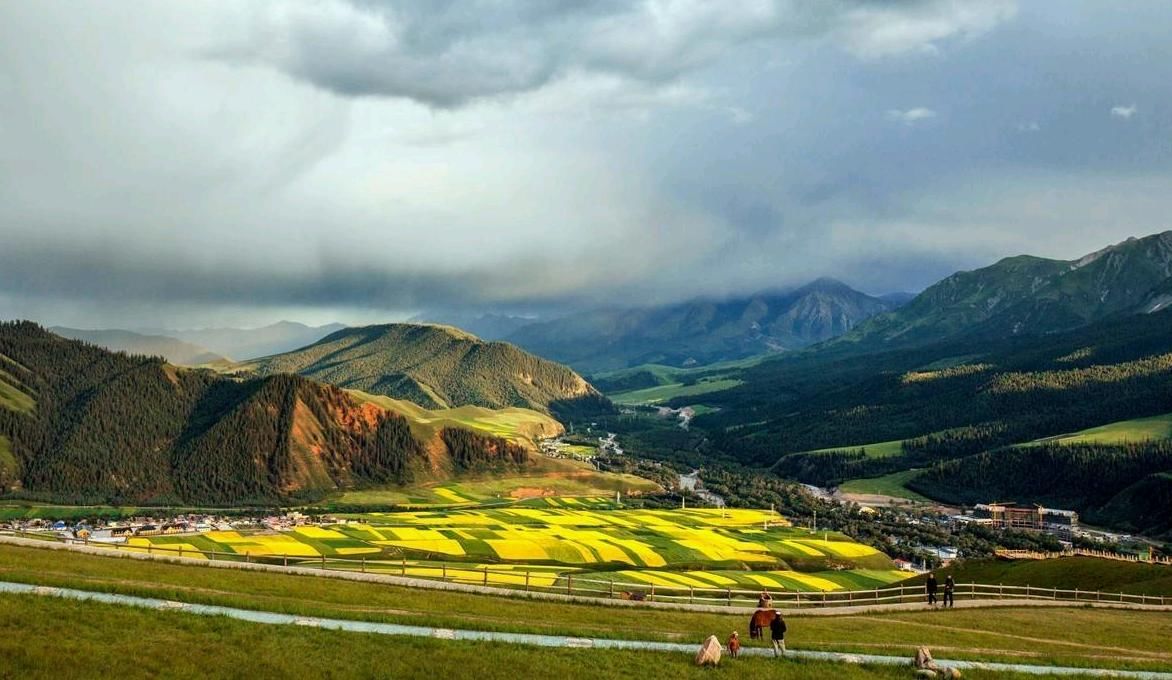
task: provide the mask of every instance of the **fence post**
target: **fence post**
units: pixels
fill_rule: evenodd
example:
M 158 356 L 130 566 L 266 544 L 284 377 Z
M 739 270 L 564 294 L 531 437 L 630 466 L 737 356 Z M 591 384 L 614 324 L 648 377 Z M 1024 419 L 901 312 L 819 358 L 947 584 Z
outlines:
M 153 544 L 149 543 L 148 541 L 147 550 L 148 554 L 152 554 Z
M 446 571 L 446 563 L 441 564 L 441 581 L 445 581 L 445 583 L 447 578 Z
M 650 592 L 649 601 L 654 601 L 655 593 L 655 584 L 652 584 L 651 587 Z
M 401 565 L 402 572 L 402 576 L 406 577 L 406 571 L 407 567 L 406 564 L 405 555 L 403 555 L 401 559 L 402 560 Z
M 1030 586 L 1028 583 L 1025 588 L 1026 589 L 1026 593 L 1025 595 L 1026 599 L 1029 599 L 1030 595 Z
M 526 570 L 525 575 L 525 584 L 524 588 L 527 593 L 530 588 L 530 571 Z M 612 584 L 612 592 L 613 590 L 613 582 Z
M 567 594 L 572 596 L 572 589 L 573 583 L 572 579 L 573 577 L 572 573 L 567 573 Z
M 183 556 L 183 547 L 181 544 L 178 548 L 178 557 L 182 558 Z
M 250 552 L 246 551 L 245 556 L 246 560 L 245 558 L 246 564 L 249 563 L 250 563 Z
M 362 573 L 366 573 L 366 559 L 365 555 L 361 555 L 361 571 Z
M 483 585 L 486 586 L 488 585 L 488 567 L 486 564 L 483 569 Z
M 614 599 L 614 581 L 612 578 L 609 583 L 609 595 L 610 599 Z
M 209 561 L 215 561 L 216 550 L 211 550 L 210 553 L 209 557 Z
M 1074 600 L 1076 603 L 1079 599 L 1079 590 L 1077 586 L 1074 590 Z
M 732 606 L 732 596 L 731 587 L 727 587 L 726 589 L 727 599 L 727 604 L 728 606 Z
M 288 555 L 284 553 L 283 558 L 283 565 L 284 567 L 288 567 Z
M 324 570 L 326 569 L 326 558 L 324 554 L 322 554 L 321 557 L 321 569 Z
M 899 603 L 902 604 L 905 598 L 905 590 L 906 586 L 901 584 L 900 586 Z
M 694 603 L 694 589 L 693 587 L 689 587 L 689 602 L 690 604 Z

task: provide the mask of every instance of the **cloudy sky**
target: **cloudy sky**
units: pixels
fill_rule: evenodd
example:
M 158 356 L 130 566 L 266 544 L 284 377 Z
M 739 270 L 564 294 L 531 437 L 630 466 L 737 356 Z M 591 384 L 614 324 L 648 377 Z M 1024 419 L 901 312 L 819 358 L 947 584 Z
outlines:
M 1172 229 L 1172 3 L 979 0 L 598 0 L 332 0 L 101 2 L 0 2 L 0 315 L 91 327 L 263 323 L 279 320 L 364 322 L 397 318 L 428 307 L 523 308 L 671 300 L 785 286 L 828 274 L 870 292 L 920 289 L 946 274 L 1021 252 L 1069 258 L 1127 237 Z

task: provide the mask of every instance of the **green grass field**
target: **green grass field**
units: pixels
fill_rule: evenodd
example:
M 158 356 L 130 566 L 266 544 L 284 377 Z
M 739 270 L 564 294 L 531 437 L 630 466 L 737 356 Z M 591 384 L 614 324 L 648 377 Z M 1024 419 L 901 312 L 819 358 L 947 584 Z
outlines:
M 438 507 L 469 502 L 494 503 L 552 496 L 581 497 L 614 496 L 617 491 L 626 496 L 653 493 L 662 489 L 655 482 L 629 474 L 599 472 L 587 463 L 565 459 L 535 457 L 533 466 L 506 476 L 491 476 L 468 478 L 440 483 L 399 488 L 346 491 L 334 500 L 343 505 Z
M 430 441 L 442 427 L 456 427 L 468 429 L 517 442 L 531 444 L 536 437 L 557 435 L 564 430 L 561 424 L 548 415 L 530 409 L 518 408 L 491 409 L 477 406 L 464 406 L 450 409 L 428 410 L 412 402 L 353 390 L 347 390 L 361 402 L 369 402 L 404 416 L 410 421 L 413 433 L 423 441 Z
M 127 679 L 237 677 L 324 678 L 390 678 L 430 680 L 461 668 L 464 676 L 487 680 L 548 677 L 626 680 L 632 678 L 738 678 L 746 675 L 790 680 L 818 678 L 849 680 L 891 680 L 908 677 L 906 668 L 860 666 L 762 658 L 727 659 L 716 669 L 695 668 L 688 655 L 620 650 L 551 649 L 516 645 L 385 636 L 252 623 L 172 612 L 161 612 L 106 604 L 75 602 L 14 595 L 0 595 L 0 628 L 8 632 L 0 638 L 3 677 L 55 680 L 64 677 Z M 996 676 L 977 671 L 964 676 L 979 680 Z
M 702 380 L 693 384 L 673 383 L 642 389 L 608 395 L 615 403 L 628 405 L 645 404 L 655 404 L 679 397 L 696 396 L 724 390 L 738 386 L 744 382 L 740 380 L 723 378 L 723 379 Z
M 1148 440 L 1160 440 L 1172 438 L 1172 413 L 1158 416 L 1117 422 L 1069 434 L 1037 440 L 1030 444 L 1047 443 L 1074 444 L 1119 444 L 1129 442 L 1140 442 Z
M 840 492 L 850 494 L 880 495 L 916 501 L 928 501 L 929 499 L 905 487 L 906 483 L 913 477 L 921 471 L 917 469 L 910 469 L 874 478 L 855 479 L 845 482 L 838 487 Z
M 1043 560 L 992 560 L 966 561 L 936 573 L 942 580 L 943 574 L 952 573 L 959 582 L 974 582 L 1047 588 L 1094 590 L 1106 592 L 1120 592 L 1139 595 L 1172 597 L 1172 567 L 1083 557 L 1063 557 Z M 912 583 L 922 582 L 923 577 L 917 577 Z
M 27 413 L 32 411 L 35 407 L 35 400 L 23 391 L 8 381 L 12 378 L 7 374 L 0 371 L 0 407 L 4 407 L 18 412 Z
M 408 588 L 314 577 L 215 569 L 0 545 L 0 580 L 83 589 L 302 615 L 458 628 L 614 638 L 694 642 L 714 632 L 722 638 L 746 626 L 742 616 L 568 604 Z M 416 671 L 388 657 L 377 673 L 364 665 L 387 649 L 392 657 L 414 648 L 388 638 L 283 627 L 264 627 L 179 614 L 139 612 L 102 605 L 60 602 L 24 596 L 0 596 L 0 656 L 17 677 L 90 677 L 81 664 L 93 659 L 97 667 L 130 677 L 188 674 L 254 676 L 277 674 L 320 677 L 378 676 L 411 677 Z M 793 648 L 912 656 L 917 645 L 928 645 L 941 657 L 1095 667 L 1167 670 L 1172 664 L 1167 641 L 1172 635 L 1172 618 L 1165 613 L 1075 609 L 1008 608 L 979 610 L 927 611 L 835 617 L 790 615 L 787 642 Z M 640 666 L 621 666 L 625 676 L 654 677 L 661 665 L 667 678 L 688 672 L 686 660 L 642 654 Z M 428 678 L 448 663 L 448 649 L 477 651 L 476 644 L 435 642 L 426 649 Z M 895 669 L 897 675 L 849 675 L 859 668 L 799 666 L 799 677 L 908 677 L 908 669 Z M 542 676 L 558 673 L 577 678 L 579 666 L 560 664 L 552 650 L 534 650 L 541 660 Z M 760 666 L 760 672 L 784 679 L 791 666 Z M 321 636 L 321 649 L 306 651 L 302 636 Z M 581 666 L 589 677 L 607 677 L 605 668 Z M 509 677 L 525 677 L 526 661 L 518 660 Z M 605 664 L 607 656 L 585 651 L 595 663 Z M 270 634 L 277 648 L 267 654 Z M 711 671 L 702 677 L 716 677 L 725 671 Z M 482 668 L 474 660 L 464 668 Z
M 627 368 L 600 372 L 589 376 L 601 380 L 612 380 L 644 372 L 649 373 L 662 385 L 680 382 L 685 378 L 702 375 L 717 377 L 720 372 L 750 367 L 758 364 L 767 359 L 771 355 L 760 355 L 738 360 L 732 360 L 693 367 L 676 367 L 659 364 L 643 364 Z
M 803 453 L 827 453 L 839 451 L 853 452 L 864 451 L 869 458 L 883 458 L 897 456 L 902 453 L 902 440 L 894 440 L 863 445 L 841 446 L 831 447 L 809 451 Z

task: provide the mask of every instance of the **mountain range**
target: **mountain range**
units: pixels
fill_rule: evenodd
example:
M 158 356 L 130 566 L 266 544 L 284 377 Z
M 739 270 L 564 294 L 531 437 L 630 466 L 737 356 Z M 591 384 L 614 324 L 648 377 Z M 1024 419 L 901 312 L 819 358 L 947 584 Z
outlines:
M 259 504 L 316 499 L 336 490 L 441 478 L 469 471 L 516 469 L 529 463 L 529 451 L 515 442 L 453 424 L 431 424 L 429 439 L 421 438 L 409 417 L 336 387 L 289 374 L 239 379 L 208 370 L 177 368 L 159 358 L 113 353 L 90 344 L 59 337 L 30 322 L 0 323 L 0 491 L 36 500 L 73 503 L 148 503 Z
M 585 380 L 569 368 L 531 354 L 505 342 L 485 342 L 471 334 L 449 326 L 399 323 L 342 329 L 300 349 L 239 364 L 232 370 L 250 372 L 263 376 L 285 373 L 294 373 L 336 386 L 406 400 L 431 409 L 470 405 L 492 408 L 521 407 L 548 413 L 564 408 L 595 405 L 608 409 L 605 399 Z
M 966 335 L 990 338 L 1055 332 L 1080 327 L 1112 316 L 1149 312 L 1165 307 L 1172 299 L 1172 230 L 1141 238 L 1132 238 L 1074 260 L 1057 260 L 1024 255 L 1007 258 L 985 268 L 953 274 L 923 291 L 919 296 L 897 310 L 872 318 L 831 343 L 839 348 L 852 347 L 867 351 L 917 345 Z
M 685 367 L 801 348 L 841 335 L 872 316 L 898 308 L 900 296 L 887 300 L 864 294 L 834 279 L 822 278 L 796 289 L 720 300 L 696 300 L 672 305 L 588 311 L 524 326 L 507 336 L 507 340 L 539 355 L 568 364 L 578 370 L 591 373 L 651 363 Z

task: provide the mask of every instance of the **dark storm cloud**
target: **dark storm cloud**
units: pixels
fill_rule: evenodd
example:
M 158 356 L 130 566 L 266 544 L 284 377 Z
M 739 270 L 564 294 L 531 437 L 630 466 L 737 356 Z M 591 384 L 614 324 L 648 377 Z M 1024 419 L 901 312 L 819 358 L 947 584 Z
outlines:
M 114 4 L 50 1 L 0 4 L 0 318 L 17 314 L 66 325 L 153 324 L 220 324 L 228 307 L 263 324 L 298 309 L 321 321 L 380 318 L 420 307 L 525 307 L 674 300 L 786 286 L 828 274 L 874 292 L 921 287 L 950 272 L 1022 252 L 1068 258 L 1123 238 L 1172 227 L 1172 74 L 1171 7 L 1141 0 L 1111 4 L 944 0 L 805 0 L 588 2 L 364 2 L 341 0 Z
M 932 48 L 936 41 L 984 31 L 1012 14 L 1012 5 L 1002 0 L 761 0 L 734 3 L 681 0 L 534 3 L 523 1 L 436 2 L 432 0 L 332 0 L 327 2 L 271 5 L 253 15 L 250 29 L 210 51 L 210 55 L 235 62 L 265 64 L 324 89 L 347 96 L 403 97 L 438 107 L 456 107 L 476 99 L 532 91 L 572 72 L 593 71 L 660 84 L 725 58 L 731 50 L 758 41 L 782 41 L 826 36 L 863 55 L 880 55 Z

